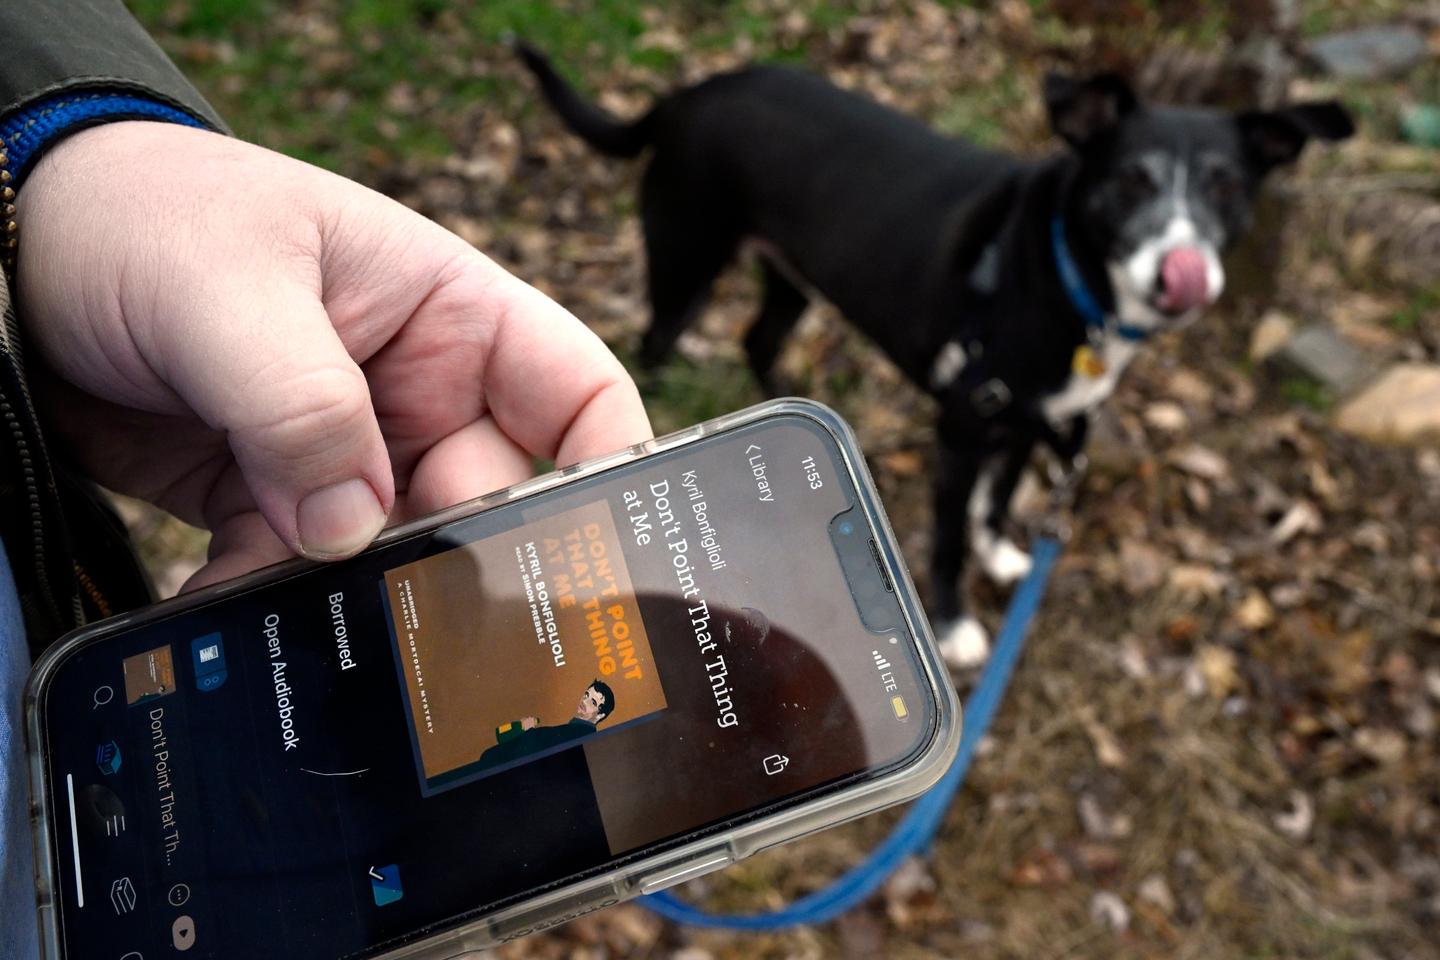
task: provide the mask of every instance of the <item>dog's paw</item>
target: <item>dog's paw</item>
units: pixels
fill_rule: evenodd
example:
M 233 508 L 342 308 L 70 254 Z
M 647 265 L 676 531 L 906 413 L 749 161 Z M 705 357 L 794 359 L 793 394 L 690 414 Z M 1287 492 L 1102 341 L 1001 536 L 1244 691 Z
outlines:
M 1031 571 L 1033 564 L 1031 555 L 1018 547 L 1007 537 L 1000 537 L 995 540 L 987 550 L 980 551 L 979 557 L 982 569 L 993 582 L 1002 585 L 1012 584 L 1026 577 Z
M 947 663 L 956 669 L 966 669 L 980 666 L 988 658 L 990 646 L 988 632 L 974 617 L 964 616 L 941 627 L 939 631 L 939 643 L 942 655 Z

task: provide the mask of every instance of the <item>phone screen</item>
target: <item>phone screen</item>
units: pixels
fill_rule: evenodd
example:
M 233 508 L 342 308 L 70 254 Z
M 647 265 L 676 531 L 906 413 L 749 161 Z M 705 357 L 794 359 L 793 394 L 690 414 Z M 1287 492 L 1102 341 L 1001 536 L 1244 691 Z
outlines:
M 366 956 L 544 890 L 762 814 L 769 808 L 896 768 L 930 743 L 937 709 L 897 600 L 871 554 L 873 534 L 833 437 L 806 416 L 772 417 L 382 546 L 347 562 L 316 568 L 84 644 L 57 666 L 42 696 L 61 931 L 68 956 L 314 957 Z

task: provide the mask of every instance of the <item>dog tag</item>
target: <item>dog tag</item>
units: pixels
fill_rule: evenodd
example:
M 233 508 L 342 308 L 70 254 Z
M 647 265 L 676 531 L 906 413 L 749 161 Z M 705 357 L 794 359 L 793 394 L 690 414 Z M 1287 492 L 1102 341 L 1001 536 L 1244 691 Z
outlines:
M 1093 378 L 1099 377 L 1105 373 L 1107 368 L 1105 363 L 1094 349 L 1087 344 L 1076 348 L 1072 360 L 1072 368 L 1075 373 L 1082 376 Z

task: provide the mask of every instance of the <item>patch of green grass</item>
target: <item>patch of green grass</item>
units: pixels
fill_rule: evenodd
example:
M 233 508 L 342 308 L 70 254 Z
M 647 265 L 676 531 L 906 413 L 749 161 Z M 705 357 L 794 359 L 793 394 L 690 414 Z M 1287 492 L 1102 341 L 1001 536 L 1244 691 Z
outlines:
M 216 37 L 230 36 L 237 27 L 261 23 L 271 18 L 277 10 L 278 4 L 273 0 L 192 0 L 188 3 L 177 4 L 170 0 L 130 0 L 129 6 L 134 16 L 146 25 L 163 25 L 185 36 Z
M 1389 323 L 1397 331 L 1408 333 L 1415 331 L 1419 326 L 1421 319 L 1431 313 L 1440 311 L 1440 293 L 1426 290 L 1422 290 L 1415 293 L 1405 305 L 1390 316 Z
M 163 0 L 135 0 L 132 12 L 167 46 L 172 56 L 241 136 L 261 142 L 308 161 L 352 175 L 400 156 L 432 158 L 454 152 L 453 121 L 480 106 L 517 110 L 533 101 L 491 71 L 494 46 L 520 36 L 549 51 L 583 89 L 585 77 L 621 58 L 663 69 L 673 65 L 674 57 L 663 51 L 638 49 L 635 42 L 646 29 L 641 8 L 628 0 L 544 3 L 527 0 L 347 0 L 316 4 L 308 18 L 284 18 L 279 0 L 195 0 L 179 5 Z
M 1301 376 L 1292 376 L 1284 379 L 1279 385 L 1280 393 L 1286 402 L 1303 406 L 1321 412 L 1327 411 L 1334 405 L 1335 399 L 1332 393 L 1322 384 L 1312 379 Z
M 1015 133 L 1006 126 L 1006 118 L 1014 118 L 1034 94 L 1025 79 L 1013 72 L 1007 72 L 993 83 L 958 89 L 945 107 L 941 108 L 931 120 L 932 126 L 941 133 L 965 138 L 982 146 L 999 147 L 1011 141 Z
M 1366 0 L 1362 3 L 1357 3 L 1352 0 L 1308 0 L 1298 5 L 1300 13 L 1300 31 L 1303 36 L 1313 36 L 1339 30 L 1377 23 L 1392 22 L 1413 11 L 1415 0 Z
M 676 355 L 656 370 L 635 372 L 646 407 L 652 414 L 654 431 L 659 436 L 764 400 L 764 396 L 747 366 L 730 361 L 713 360 L 702 367 Z M 636 366 L 618 350 L 631 372 L 638 371 Z

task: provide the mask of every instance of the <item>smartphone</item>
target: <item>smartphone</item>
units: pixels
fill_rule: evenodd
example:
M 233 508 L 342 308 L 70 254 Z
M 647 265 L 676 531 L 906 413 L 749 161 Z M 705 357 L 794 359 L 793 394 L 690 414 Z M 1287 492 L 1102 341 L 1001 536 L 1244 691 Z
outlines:
M 75 631 L 35 664 L 26 696 L 43 954 L 48 958 L 288 958 L 455 957 L 720 868 L 758 850 L 912 797 L 940 778 L 959 744 L 959 707 L 852 433 L 832 410 L 804 400 L 775 401 L 521 484 L 390 532 L 354 559 L 325 565 L 294 561 Z

